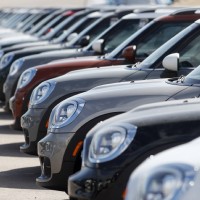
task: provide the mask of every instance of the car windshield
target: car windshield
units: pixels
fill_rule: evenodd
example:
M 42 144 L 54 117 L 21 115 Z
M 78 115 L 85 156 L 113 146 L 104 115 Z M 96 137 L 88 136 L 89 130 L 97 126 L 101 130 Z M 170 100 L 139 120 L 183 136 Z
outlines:
M 199 66 L 196 68 L 191 72 L 184 78 L 184 83 L 193 84 L 200 84 L 200 66 Z
M 144 30 L 149 28 L 154 22 L 151 22 L 149 23 L 138 31 L 131 36 L 123 42 L 116 48 L 110 53 L 106 55 L 107 60 L 108 59 L 112 59 L 116 57 L 118 56 L 116 55 L 119 55 L 126 46 L 130 45 L 130 44 L 134 38 L 135 38 L 141 34 Z
M 132 20 L 128 19 L 130 20 L 123 20 L 123 24 L 122 22 L 117 25 L 119 26 L 115 26 L 112 30 L 109 35 L 105 35 L 104 48 L 104 53 L 108 53 L 115 49 L 118 46 L 127 38 L 134 33 L 142 26 L 142 22 L 143 20 L 136 19 Z M 145 24 L 150 20 L 146 19 L 146 22 L 144 21 Z
M 121 20 L 109 29 L 107 30 L 102 34 L 96 38 L 94 42 L 90 43 L 90 44 L 87 48 L 88 50 L 92 49 L 92 47 L 93 43 L 99 39 L 104 39 L 104 53 L 108 53 L 115 49 L 117 47 L 125 40 L 138 30 L 140 28 L 150 21 L 148 20 L 150 19 L 123 19 Z
M 172 38 L 163 45 L 160 47 L 149 56 L 140 64 L 140 68 L 149 68 L 149 66 L 153 65 L 158 59 L 159 58 L 163 56 L 167 52 L 178 42 L 184 38 L 189 34 L 190 34 L 192 30 L 194 30 L 197 26 L 198 28 L 198 24 L 194 23 L 193 24 L 189 26 L 179 33 Z
M 76 22 L 78 23 L 75 23 L 73 27 L 71 29 L 73 32 L 78 34 L 82 31 L 84 30 L 89 26 L 95 21 L 99 18 L 85 18 L 87 19 L 83 19 L 82 22 L 83 23 Z M 56 37 L 54 39 L 55 43 L 57 41 L 62 41 L 62 42 L 66 40 L 69 33 L 67 30 L 63 30 L 61 33 L 61 35 L 59 35 Z M 66 35 L 67 33 L 67 36 Z
M 111 16 L 107 16 L 109 17 L 103 17 L 97 20 L 89 26 L 88 27 L 88 28 L 81 32 L 78 37 L 71 41 L 72 42 L 67 43 L 68 46 L 79 46 L 81 41 L 81 38 L 84 36 L 89 35 L 90 39 L 90 42 L 92 42 L 99 34 L 100 33 L 104 31 L 110 26 L 111 20 L 112 19 Z
M 72 14 L 72 16 L 63 21 L 59 24 L 53 29 L 51 29 L 55 31 L 52 31 L 48 32 L 44 37 L 43 35 L 43 39 L 48 39 L 52 37 L 52 36 L 57 37 L 58 37 L 62 34 L 62 30 L 66 30 L 72 26 L 74 24 L 82 17 L 84 16 L 79 16 L 81 15 L 77 16 L 75 15 L 74 17 Z M 55 35 L 53 34 L 56 33 Z
M 140 61 L 145 59 L 147 57 L 163 44 L 190 24 L 192 23 L 187 21 L 179 23 L 180 22 L 165 22 L 165 23 L 157 21 L 153 21 L 153 22 L 148 24 L 143 28 L 134 34 L 128 39 L 125 41 L 117 48 L 108 55 L 108 58 L 122 58 L 122 52 L 124 48 L 130 45 L 136 45 L 137 47 L 136 56 L 136 60 Z

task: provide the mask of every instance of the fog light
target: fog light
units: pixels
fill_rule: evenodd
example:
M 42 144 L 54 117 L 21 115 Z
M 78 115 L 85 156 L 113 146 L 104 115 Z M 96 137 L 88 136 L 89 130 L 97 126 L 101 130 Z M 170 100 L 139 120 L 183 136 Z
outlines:
M 39 149 L 38 147 L 39 153 L 47 155 L 45 154 L 52 154 L 54 149 L 54 146 L 52 142 L 43 142 L 39 143 Z

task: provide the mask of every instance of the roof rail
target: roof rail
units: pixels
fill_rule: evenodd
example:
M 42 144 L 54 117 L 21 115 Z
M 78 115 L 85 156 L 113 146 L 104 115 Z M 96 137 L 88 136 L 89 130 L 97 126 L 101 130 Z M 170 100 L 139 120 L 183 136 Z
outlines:
M 180 9 L 170 14 L 173 15 L 185 15 L 192 14 L 196 14 L 200 13 L 200 8 L 182 8 L 184 9 Z

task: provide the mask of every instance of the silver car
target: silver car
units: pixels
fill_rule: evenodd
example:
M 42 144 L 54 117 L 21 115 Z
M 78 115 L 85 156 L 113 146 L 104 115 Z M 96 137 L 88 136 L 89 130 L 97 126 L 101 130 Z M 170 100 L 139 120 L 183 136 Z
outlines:
M 72 172 L 80 168 L 80 157 L 82 146 L 82 142 L 89 130 L 99 122 L 108 118 L 127 111 L 140 105 L 157 102 L 166 101 L 177 99 L 188 98 L 199 96 L 200 92 L 199 88 L 200 78 L 200 67 L 198 67 L 185 77 L 167 79 L 163 79 L 140 81 L 111 84 L 99 86 L 86 92 L 76 95 L 61 102 L 52 110 L 49 122 L 48 133 L 46 137 L 39 141 L 38 146 L 38 154 L 41 162 L 42 172 L 41 176 L 37 179 L 37 183 L 45 187 L 52 184 L 55 184 L 54 176 L 58 178 L 59 175 L 62 179 L 62 172 Z M 41 117 L 36 114 L 34 119 L 27 116 L 22 118 L 22 127 L 25 124 L 30 126 Z M 66 164 L 71 164 L 74 163 L 75 168 L 66 170 Z M 61 184 L 61 181 L 57 182 Z
M 126 197 L 125 200 L 153 200 L 157 199 L 162 200 L 199 200 L 200 190 L 199 192 L 200 178 L 200 160 L 198 154 L 200 147 L 200 137 L 188 143 L 171 149 L 163 152 L 155 156 L 152 156 L 135 170 L 131 176 L 128 184 Z

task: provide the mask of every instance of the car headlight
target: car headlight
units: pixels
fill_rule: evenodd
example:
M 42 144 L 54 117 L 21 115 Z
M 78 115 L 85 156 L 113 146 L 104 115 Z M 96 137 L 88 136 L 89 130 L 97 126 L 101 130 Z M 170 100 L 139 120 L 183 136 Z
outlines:
M 48 97 L 51 93 L 55 87 L 56 83 L 57 82 L 48 81 L 44 81 L 46 82 L 43 82 L 36 87 L 33 91 L 30 98 L 30 105 L 36 105 L 44 101 L 44 100 L 48 98 Z
M 194 184 L 194 180 L 196 173 L 195 169 L 192 166 L 184 164 L 170 164 L 161 166 L 157 167 L 152 169 L 154 170 L 148 171 L 145 175 L 141 173 L 141 178 L 139 175 L 137 180 L 141 183 L 136 183 L 138 184 L 138 188 L 136 191 L 134 187 L 135 186 L 134 173 L 133 176 L 129 181 L 128 185 L 127 194 L 126 200 L 144 200 L 142 199 L 149 200 L 179 200 L 188 188 L 193 186 Z
M 16 60 L 11 66 L 9 73 L 10 77 L 11 76 L 15 75 L 20 68 L 23 64 L 24 60 L 23 58 Z
M 5 55 L 4 55 L 1 60 L 0 69 L 2 69 L 6 67 L 12 62 L 14 55 L 14 53 L 10 53 Z
M 53 110 L 50 116 L 49 125 L 50 128 L 61 128 L 67 125 L 73 121 L 79 114 L 82 110 L 85 104 L 85 102 L 83 99 L 77 98 L 74 100 L 68 100 L 68 99 L 63 101 L 56 106 Z
M 33 68 L 31 69 L 27 69 L 29 70 L 24 71 L 20 77 L 20 79 L 19 79 L 17 87 L 18 89 L 21 88 L 25 87 L 28 83 L 29 84 L 35 75 L 37 70 Z
M 90 162 L 95 163 L 99 163 L 106 162 L 112 160 L 117 157 L 126 150 L 134 138 L 137 130 L 137 127 L 133 125 L 125 123 L 117 125 L 106 127 L 95 134 L 91 142 L 89 150 L 89 158 Z

